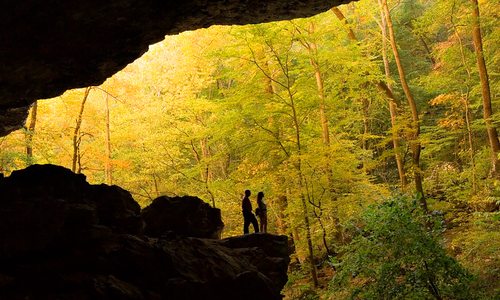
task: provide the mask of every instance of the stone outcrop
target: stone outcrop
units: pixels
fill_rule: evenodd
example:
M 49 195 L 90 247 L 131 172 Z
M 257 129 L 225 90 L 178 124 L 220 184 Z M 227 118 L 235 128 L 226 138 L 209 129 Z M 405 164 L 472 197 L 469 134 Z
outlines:
M 220 209 L 214 208 L 195 197 L 186 196 L 182 197 L 169 197 L 163 196 L 156 199 L 147 207 L 143 209 L 142 216 L 146 223 L 145 234 L 151 237 L 160 237 L 174 231 L 177 235 L 202 238 L 220 239 L 224 224 L 221 219 L 221 213 Z
M 204 205 L 201 200 L 191 197 L 183 198 L 188 203 L 182 203 L 181 198 L 159 198 L 148 209 L 147 218 L 143 218 L 139 207 L 128 192 L 116 186 L 87 184 L 84 176 L 75 174 L 65 168 L 51 165 L 35 165 L 4 178 L 0 177 L 0 299 L 281 299 L 280 292 L 287 279 L 286 274 L 289 261 L 286 237 L 266 234 L 256 234 L 224 239 L 191 237 L 190 235 L 213 237 L 221 225 L 220 212 Z M 168 207 L 179 214 L 185 214 L 185 224 L 191 226 L 189 230 L 176 233 L 181 218 L 173 218 L 174 223 L 159 222 L 158 237 L 147 236 L 147 230 L 155 220 L 153 216 L 164 217 L 170 214 L 164 207 Z M 196 222 L 191 221 L 198 216 L 208 217 L 199 224 L 213 229 L 202 231 L 196 230 Z
M 161 40 L 167 35 L 176 34 L 183 31 L 207 27 L 214 24 L 248 24 L 310 16 L 327 10 L 335 5 L 349 2 L 352 0 L 249 0 L 193 0 L 175 1 L 153 0 L 119 0 L 105 1 L 89 0 L 85 1 L 75 0 L 56 1 L 26 0 L 21 1 L 3 0 L 0 4 L 0 87 L 0 137 L 22 126 L 29 105 L 35 100 L 54 97 L 69 89 L 94 85 L 98 85 L 147 51 L 148 46 Z

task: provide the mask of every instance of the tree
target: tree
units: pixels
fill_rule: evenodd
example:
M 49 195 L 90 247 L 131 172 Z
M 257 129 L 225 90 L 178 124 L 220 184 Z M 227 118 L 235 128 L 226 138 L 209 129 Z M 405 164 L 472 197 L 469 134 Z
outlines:
M 399 175 L 401 188 L 404 190 L 407 184 L 406 174 L 404 166 L 404 162 L 401 155 L 398 127 L 396 121 L 398 114 L 398 106 L 399 102 L 394 93 L 390 84 L 383 81 L 379 81 L 376 86 L 386 95 L 389 100 L 389 107 L 391 124 L 392 128 L 391 131 L 394 153 Z M 384 64 L 384 69 L 386 77 L 386 81 L 389 82 L 390 78 L 390 73 L 388 60 L 386 50 L 387 27 L 383 11 L 381 11 L 382 20 L 380 26 L 382 33 L 382 56 Z M 337 7 L 333 7 L 331 10 L 341 22 L 347 25 L 347 20 L 341 10 Z M 347 28 L 349 39 L 357 43 L 360 42 L 351 28 Z M 365 134 L 367 129 L 366 129 L 366 118 L 364 119 L 365 127 Z M 368 53 L 366 57 L 370 57 Z M 363 102 L 367 102 L 365 98 Z
M 369 207 L 362 215 L 362 220 L 354 223 L 363 225 L 352 229 L 357 233 L 353 240 L 344 250 L 346 254 L 340 264 L 340 270 L 333 278 L 333 285 L 339 287 L 346 287 L 353 299 L 398 299 L 410 297 L 416 299 L 424 299 L 433 298 L 438 300 L 445 299 L 474 299 L 471 289 L 472 277 L 456 260 L 448 255 L 440 243 L 440 235 L 439 221 L 428 215 L 413 199 L 396 198 L 387 200 L 380 204 Z M 365 283 L 361 286 L 349 285 L 352 279 Z
M 400 181 L 401 189 L 404 190 L 407 184 L 406 174 L 403 160 L 401 154 L 401 150 L 399 138 L 399 132 L 397 124 L 398 108 L 399 101 L 395 98 L 392 86 L 388 83 L 391 77 L 390 72 L 389 61 L 387 55 L 387 24 L 384 11 L 381 9 L 380 13 L 381 17 L 381 22 L 380 26 L 382 35 L 382 48 L 381 50 L 384 67 L 384 71 L 387 83 L 382 82 L 378 83 L 382 90 L 384 90 L 389 100 L 389 108 L 391 124 L 392 128 L 391 131 L 393 147 Z M 379 6 L 382 7 L 381 0 L 378 0 Z
M 477 62 L 481 86 L 481 91 L 483 103 L 483 116 L 486 126 L 491 153 L 492 169 L 491 173 L 494 177 L 498 177 L 500 173 L 500 165 L 498 157 L 498 153 L 500 152 L 500 144 L 497 131 L 492 121 L 493 111 L 491 102 L 491 98 L 488 74 L 483 52 L 483 46 L 480 21 L 480 14 L 478 0 L 470 0 L 473 6 L 472 11 L 472 35 Z
M 92 87 L 87 87 L 84 92 L 84 95 L 81 103 L 79 112 L 78 116 L 76 120 L 76 124 L 73 135 L 73 146 L 72 167 L 72 171 L 76 173 L 81 173 L 81 165 L 80 161 L 81 157 L 80 152 L 80 145 L 82 137 L 80 130 L 83 119 L 83 114 L 86 102 Z M 76 168 L 78 163 L 78 169 Z
M 306 234 L 306 238 L 309 256 L 309 265 L 314 286 L 317 287 L 319 283 L 315 264 L 315 260 L 311 234 L 311 226 L 310 222 L 307 202 L 305 192 L 305 181 L 302 166 L 303 163 L 302 158 L 303 147 L 301 139 L 301 122 L 297 105 L 297 100 L 295 96 L 296 92 L 294 89 L 295 81 L 291 73 L 291 64 L 289 51 L 292 49 L 294 39 L 292 36 L 284 53 L 279 53 L 270 40 L 265 41 L 267 47 L 270 52 L 273 59 L 279 67 L 283 80 L 279 80 L 269 75 L 259 64 L 252 48 L 248 49 L 252 52 L 252 60 L 263 75 L 276 84 L 281 88 L 281 92 L 275 94 L 280 100 L 290 111 L 287 113 L 290 119 L 294 133 L 293 135 L 295 147 L 295 152 L 293 164 L 297 172 L 297 179 L 299 195 L 303 213 L 303 218 Z
M 318 52 L 318 47 L 315 41 L 314 32 L 315 34 L 315 26 L 314 22 L 310 22 L 308 30 L 306 30 L 307 34 L 298 39 L 302 45 L 308 52 L 310 64 L 313 70 L 319 100 L 319 104 L 318 108 L 322 142 L 325 147 L 325 159 L 326 159 L 324 171 L 327 175 L 328 183 L 328 188 L 330 192 L 331 199 L 335 201 L 337 197 L 334 187 L 334 178 L 330 162 L 330 149 L 331 145 L 330 136 L 329 123 L 326 111 L 326 98 L 324 84 L 324 80 L 320 64 Z M 321 200 L 316 202 L 312 200 L 312 197 L 308 197 L 308 201 L 312 206 L 313 212 L 321 228 L 323 244 L 328 254 L 332 254 L 332 252 L 329 248 L 327 240 L 327 233 L 325 227 L 321 218 L 323 214 L 323 210 Z M 333 216 L 334 222 L 334 227 L 337 228 L 337 232 L 340 232 L 340 228 L 337 216 Z M 302 34 L 300 27 L 295 24 L 295 28 L 300 36 Z
M 411 131 L 411 140 L 409 141 L 412 151 L 413 171 L 416 191 L 420 198 L 420 202 L 425 209 L 427 206 L 422 184 L 422 172 L 420 168 L 420 159 L 421 145 L 419 140 L 420 126 L 419 116 L 417 106 L 407 82 L 404 68 L 401 62 L 396 42 L 390 11 L 388 7 L 387 0 L 382 0 L 382 7 L 387 25 L 388 29 L 391 46 L 398 71 L 400 81 L 409 106 L 411 111 L 412 118 Z
M 29 124 L 27 128 L 26 129 L 26 166 L 30 166 L 33 162 L 33 137 L 35 133 L 35 129 L 37 117 L 37 103 L 36 101 L 32 104 L 30 112 Z
M 109 96 L 106 92 L 105 101 L 105 111 L 106 119 L 105 123 L 106 129 L 105 128 L 106 134 L 106 151 L 105 166 L 105 170 L 106 184 L 111 185 L 113 181 L 112 178 L 112 174 L 111 153 L 111 139 L 110 120 L 109 101 L 108 96 Z

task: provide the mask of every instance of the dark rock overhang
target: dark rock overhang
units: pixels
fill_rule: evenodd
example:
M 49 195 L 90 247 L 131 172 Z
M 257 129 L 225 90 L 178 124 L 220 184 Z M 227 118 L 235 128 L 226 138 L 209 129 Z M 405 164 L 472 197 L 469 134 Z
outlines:
M 349 0 L 187 0 L 180 1 L 166 0 L 110 0 L 106 1 L 88 0 L 2 0 L 0 7 L 0 137 L 22 127 L 30 104 L 36 100 L 54 97 L 61 94 L 67 89 L 98 85 L 133 61 L 147 51 L 148 46 L 162 40 L 165 36 L 218 24 L 248 24 L 310 16 L 325 11 L 334 6 L 353 1 Z

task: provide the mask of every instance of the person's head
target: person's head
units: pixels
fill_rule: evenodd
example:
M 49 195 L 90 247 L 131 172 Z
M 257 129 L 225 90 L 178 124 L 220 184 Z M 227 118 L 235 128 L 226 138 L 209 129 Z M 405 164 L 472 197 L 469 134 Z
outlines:
M 247 196 L 247 197 L 251 195 L 251 191 L 249 190 L 245 190 L 245 196 Z
M 264 194 L 262 191 L 258 193 L 257 196 L 258 199 L 263 199 L 264 195 Z

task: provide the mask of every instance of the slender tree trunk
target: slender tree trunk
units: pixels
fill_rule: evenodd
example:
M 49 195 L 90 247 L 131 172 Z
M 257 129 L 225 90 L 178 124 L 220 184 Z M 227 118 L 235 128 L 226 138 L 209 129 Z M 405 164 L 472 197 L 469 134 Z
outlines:
M 297 168 L 299 179 L 300 198 L 302 205 L 304 217 L 304 223 L 306 231 L 306 237 L 308 248 L 310 268 L 311 268 L 311 274 L 313 281 L 315 287 L 319 286 L 315 263 L 313 245 L 312 246 L 311 228 L 309 219 L 309 215 L 307 206 L 306 199 L 304 192 L 304 178 L 302 173 L 301 148 L 300 130 L 300 126 L 297 113 L 296 108 L 292 94 L 289 89 L 290 102 L 291 106 L 293 115 L 293 119 L 295 130 L 297 151 L 298 159 L 297 164 Z
M 297 153 L 297 161 L 295 164 L 298 176 L 298 188 L 300 195 L 300 200 L 302 205 L 304 222 L 306 233 L 306 242 L 307 240 L 309 258 L 308 258 L 311 270 L 311 275 L 315 287 L 318 287 L 318 279 L 314 259 L 314 252 L 311 234 L 311 228 L 305 194 L 304 193 L 304 176 L 302 172 L 301 144 L 300 123 L 295 102 L 291 79 L 288 69 L 289 65 L 288 56 L 283 62 L 272 46 L 273 45 L 267 44 L 267 45 L 273 54 L 278 63 L 285 78 L 286 83 L 279 82 L 270 75 L 258 62 L 254 51 L 250 48 L 255 63 L 257 67 L 267 78 L 283 87 L 287 94 L 286 101 L 285 98 L 281 98 L 291 110 L 291 119 L 295 133 L 295 142 Z M 298 232 L 295 233 L 296 237 Z
M 397 106 L 399 102 L 394 95 L 391 86 L 382 81 L 377 83 L 377 87 L 386 94 L 389 100 L 389 107 L 391 119 L 393 150 L 394 148 L 396 162 L 402 191 L 406 187 L 407 183 L 403 160 L 400 153 L 400 146 L 396 120 L 398 113 Z M 386 24 L 383 12 L 381 12 L 382 20 L 382 24 L 381 28 L 383 37 L 382 44 L 383 42 L 383 49 L 382 54 L 384 62 L 384 68 L 386 76 L 386 80 L 389 81 L 390 77 L 389 65 L 386 53 Z M 341 11 L 336 7 L 331 9 L 340 21 L 345 23 L 347 22 L 345 17 Z M 351 28 L 347 28 L 349 38 L 355 42 L 359 42 L 355 34 Z M 380 0 L 378 4 L 382 5 Z
M 319 62 L 318 55 L 317 44 L 313 41 L 303 41 L 302 44 L 308 50 L 310 58 L 310 63 L 313 68 L 316 81 L 318 96 L 320 101 L 319 106 L 319 110 L 321 130 L 322 141 L 324 145 L 328 150 L 326 157 L 325 171 L 327 176 L 328 184 L 328 188 L 331 194 L 333 201 L 337 200 L 336 193 L 334 187 L 334 178 L 330 163 L 330 152 L 329 148 L 331 144 L 330 140 L 329 125 L 328 119 L 326 113 L 326 102 L 325 104 L 326 97 L 324 91 L 324 82 Z M 328 254 L 331 252 L 326 242 L 326 238 L 327 234 L 321 218 L 322 213 L 318 214 L 313 208 L 313 211 L 323 232 L 323 240 L 325 248 Z M 340 223 L 337 216 L 338 215 L 336 206 L 334 206 L 333 215 L 334 227 L 340 231 Z M 310 35 L 315 32 L 314 23 L 310 23 L 309 34 Z M 318 209 L 321 211 L 321 203 L 319 203 Z
M 291 106 L 293 114 L 293 120 L 295 129 L 297 152 L 298 160 L 296 165 L 299 177 L 298 180 L 299 182 L 300 198 L 302 205 L 304 217 L 304 223 L 306 231 L 306 237 L 308 248 L 310 268 L 311 268 L 311 274 L 315 288 L 318 286 L 318 280 L 315 263 L 313 246 L 312 243 L 311 231 L 308 211 L 305 194 L 304 193 L 304 178 L 302 172 L 301 150 L 300 127 L 296 109 L 294 102 L 293 97 L 291 93 L 289 93 Z
M 303 211 L 304 223 L 306 231 L 306 239 L 308 247 L 309 258 L 309 262 L 311 270 L 311 274 L 313 281 L 314 286 L 316 287 L 319 285 L 314 256 L 314 251 L 312 243 L 311 229 L 308 210 L 307 206 L 306 199 L 304 192 L 304 177 L 302 171 L 302 161 L 301 154 L 302 150 L 300 130 L 300 124 L 292 91 L 291 90 L 290 80 L 288 72 L 284 72 L 287 79 L 287 89 L 290 107 L 292 111 L 293 122 L 295 131 L 295 141 L 297 149 L 297 157 L 298 157 L 296 166 L 298 173 L 298 181 L 300 193 L 300 200 L 302 205 Z
M 204 174 L 202 178 L 204 181 L 208 182 L 212 181 L 213 177 L 213 173 L 209 165 L 208 159 L 209 160 L 211 156 L 210 149 L 208 143 L 208 138 L 204 137 L 206 138 L 201 139 L 200 142 L 200 146 L 203 160 L 206 165 L 205 167 Z
M 386 85 L 389 96 L 389 108 L 391 123 L 391 127 L 393 148 L 395 153 L 395 158 L 397 166 L 399 178 L 400 180 L 401 190 L 405 189 L 407 184 L 406 173 L 404 167 L 404 163 L 401 155 L 399 137 L 399 133 L 397 129 L 397 120 L 398 110 L 397 105 L 399 104 L 395 100 L 391 84 L 387 83 Z M 387 26 L 386 21 L 385 14 L 382 8 L 381 0 L 377 0 L 381 9 L 380 11 L 381 17 L 382 46 L 382 55 L 384 66 L 385 77 L 387 82 L 389 82 L 391 77 L 390 72 L 389 61 L 387 55 Z
M 200 154 L 196 148 L 193 140 L 191 140 L 190 143 L 192 152 L 195 159 L 197 163 L 200 168 L 200 181 L 205 183 L 208 179 L 208 167 L 203 167 L 202 164 L 205 153 L 204 155 L 203 151 L 203 142 L 204 141 L 200 140 L 200 145 L 202 153 L 200 156 Z
M 209 160 L 211 156 L 210 148 L 208 144 L 208 138 L 203 138 L 200 142 L 200 144 L 203 160 L 206 165 L 205 166 L 205 171 L 203 176 L 202 177 L 202 181 L 203 179 L 205 185 L 205 189 L 211 200 L 212 204 L 214 208 L 216 207 L 215 198 L 211 190 L 210 189 L 209 184 L 213 179 L 214 174 L 213 173 L 211 169 L 209 164 Z
M 288 225 L 286 221 L 286 217 L 285 212 L 288 206 L 288 203 L 287 196 L 283 194 L 277 197 L 277 203 L 276 201 L 277 210 L 275 210 L 277 214 L 276 217 L 276 221 L 278 232 L 279 234 L 286 235 L 288 231 Z
M 112 185 L 112 173 L 111 154 L 111 150 L 110 129 L 110 117 L 109 104 L 108 95 L 106 94 L 105 104 L 106 124 L 106 151 L 105 172 L 106 182 L 108 185 Z
M 319 199 L 317 203 L 315 203 L 314 199 L 312 199 L 309 192 L 307 193 L 308 199 L 308 201 L 313 207 L 312 211 L 319 224 L 322 231 L 322 237 L 323 245 L 327 253 L 327 255 L 329 255 L 333 254 L 328 245 L 327 238 L 327 232 L 322 219 L 323 211 L 322 204 L 320 200 Z M 305 186 L 307 192 L 309 189 L 307 181 L 305 179 Z M 334 218 L 335 226 L 339 226 L 336 218 Z M 318 209 L 319 213 L 317 211 Z
M 304 224 L 306 228 L 306 237 L 308 248 L 309 258 L 309 262 L 311 270 L 311 274 L 313 281 L 314 287 L 318 287 L 319 283 L 315 264 L 314 253 L 312 242 L 310 223 L 309 221 L 307 205 L 305 197 L 303 190 L 303 184 L 299 181 L 299 187 L 302 191 L 301 192 L 301 201 L 303 209 L 304 215 Z M 301 172 L 299 180 L 304 180 L 303 179 Z
M 310 63 L 313 68 L 317 89 L 319 101 L 319 110 L 321 130 L 321 135 L 323 144 L 328 150 L 327 159 L 325 167 L 327 176 L 328 183 L 328 187 L 333 198 L 335 200 L 334 179 L 330 163 L 330 153 L 329 148 L 331 144 L 330 137 L 329 128 L 329 124 L 326 112 L 326 98 L 324 90 L 324 81 L 318 57 L 318 51 L 317 44 L 313 41 L 304 41 L 303 43 L 304 47 L 308 50 Z M 310 23 L 309 34 L 313 34 L 315 30 L 314 23 Z
M 362 145 L 362 149 L 366 150 L 368 149 L 367 144 L 366 137 L 369 131 L 368 120 L 368 100 L 364 98 L 362 100 L 363 122 L 363 128 Z M 337 7 L 334 7 L 330 9 L 345 26 L 349 26 L 347 20 L 341 10 Z M 349 27 L 346 27 L 347 29 L 349 39 L 350 39 L 355 42 L 359 42 L 359 41 L 353 30 Z
M 454 29 L 454 33 L 459 43 L 459 48 L 460 50 L 462 63 L 467 75 L 467 81 L 465 86 L 466 90 L 463 94 L 464 102 L 464 110 L 468 142 L 469 146 L 470 157 L 470 161 L 472 169 L 472 185 L 473 193 L 476 193 L 477 189 L 476 174 L 475 153 L 472 128 L 472 115 L 470 111 L 470 102 L 469 98 L 470 94 L 470 84 L 472 77 L 470 68 L 467 63 L 465 55 L 463 43 L 461 38 L 457 27 L 452 18 L 452 24 Z
M 464 104 L 466 127 L 469 147 L 470 157 L 470 161 L 472 169 L 472 189 L 473 193 L 476 193 L 477 189 L 476 174 L 476 168 L 474 155 L 475 155 L 473 139 L 473 136 L 471 124 L 471 118 L 472 118 L 469 107 L 469 91 L 467 91 L 467 93 L 464 97 Z
M 323 144 L 330 147 L 330 138 L 328 120 L 326 114 L 326 110 L 325 99 L 323 79 L 319 65 L 317 61 L 311 58 L 311 64 L 314 68 L 315 75 L 318 93 L 320 101 L 319 109 L 321 128 L 321 133 Z M 316 48 L 316 44 L 312 44 L 312 47 Z
M 409 141 L 412 152 L 412 157 L 416 192 L 420 198 L 420 202 L 424 209 L 427 209 L 427 205 L 424 194 L 422 183 L 422 174 L 420 168 L 420 159 L 421 145 L 419 140 L 420 128 L 419 118 L 416 103 L 406 80 L 405 72 L 401 62 L 396 42 L 392 21 L 387 3 L 387 0 L 382 0 L 383 8 L 387 25 L 391 46 L 398 71 L 401 84 L 410 108 L 412 116 L 412 121 L 411 128 L 413 129 L 411 140 Z
M 331 10 L 337 17 L 338 19 L 346 25 L 348 25 L 347 22 L 347 21 L 341 10 L 337 7 L 332 7 Z M 358 40 L 352 29 L 349 27 L 347 28 L 348 32 L 348 35 L 350 39 L 357 42 Z
M 79 147 L 81 139 L 80 132 L 83 117 L 84 107 L 91 89 L 91 87 L 87 87 L 85 90 L 83 99 L 82 100 L 79 113 L 76 122 L 76 124 L 73 136 L 73 150 L 72 167 L 72 171 L 75 172 L 80 173 L 81 171 L 81 165 L 79 151 Z M 79 167 L 77 171 L 77 162 L 80 167 Z
M 156 198 L 157 197 L 161 196 L 160 195 L 159 189 L 158 186 L 158 182 L 157 177 L 155 173 L 152 173 L 153 180 L 155 191 Z
M 35 101 L 32 106 L 31 108 L 30 121 L 28 126 L 26 129 L 26 137 L 25 135 L 26 143 L 26 166 L 29 166 L 33 164 L 33 136 L 34 136 L 37 117 L 37 102 Z
M 436 61 L 432 55 L 432 52 L 430 50 L 428 45 L 423 36 L 419 36 L 419 40 L 420 40 L 426 52 L 427 56 L 427 57 L 432 64 L 433 68 L 436 64 Z
M 491 102 L 491 98 L 488 74 L 483 52 L 482 37 L 480 23 L 480 14 L 478 0 L 471 0 L 473 6 L 472 17 L 472 35 L 475 51 L 481 86 L 481 90 L 483 103 L 483 116 L 485 121 L 491 152 L 492 168 L 491 173 L 494 177 L 498 177 L 500 174 L 500 166 L 498 158 L 498 154 L 500 151 L 500 143 L 498 137 L 498 133 L 492 119 L 493 112 Z
M 363 98 L 362 101 L 363 121 L 363 128 L 362 145 L 362 149 L 364 150 L 368 150 L 368 144 L 367 137 L 369 133 L 369 115 L 370 103 L 367 98 Z
M 265 92 L 269 94 L 269 95 L 273 95 L 276 91 L 275 87 L 273 83 L 272 72 L 270 71 L 270 67 L 269 63 L 265 57 L 262 58 L 266 61 L 263 62 L 263 71 L 268 73 L 269 75 L 269 77 L 266 76 L 265 79 Z

